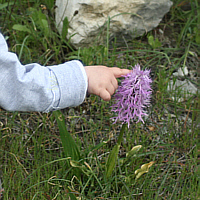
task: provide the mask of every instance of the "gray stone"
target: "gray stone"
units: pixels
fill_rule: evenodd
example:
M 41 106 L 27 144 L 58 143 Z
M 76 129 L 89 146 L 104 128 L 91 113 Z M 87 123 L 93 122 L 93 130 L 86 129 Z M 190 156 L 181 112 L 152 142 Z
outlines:
M 181 77 L 188 76 L 188 72 L 189 74 L 187 66 L 183 66 L 182 68 L 178 68 L 178 71 L 173 73 L 173 76 L 177 76 Z
M 172 4 L 173 3 L 169 0 L 102 0 L 56 0 L 56 22 L 59 30 L 61 33 L 63 26 L 63 21 L 66 16 L 69 22 L 69 26 L 67 38 L 71 38 L 71 43 L 76 47 L 92 45 L 96 42 L 96 44 L 100 44 L 105 43 L 107 34 L 109 33 L 109 37 L 116 36 L 125 37 L 135 37 L 140 36 L 146 32 L 151 30 L 157 26 L 163 17 L 169 10 Z
M 197 87 L 188 80 L 184 80 L 182 81 L 177 79 L 174 84 L 173 80 L 169 81 L 167 90 L 170 91 L 172 94 L 171 98 L 173 99 L 171 100 L 176 100 L 177 102 L 181 102 L 187 99 L 193 95 L 197 93 L 198 90 Z

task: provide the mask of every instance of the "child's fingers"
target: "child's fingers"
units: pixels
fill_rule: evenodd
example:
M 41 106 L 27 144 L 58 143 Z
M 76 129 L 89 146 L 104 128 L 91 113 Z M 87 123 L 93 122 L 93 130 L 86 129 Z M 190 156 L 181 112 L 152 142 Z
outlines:
M 116 78 L 115 78 L 111 80 L 112 85 L 114 88 L 114 93 L 115 91 L 118 87 L 118 82 Z
M 112 70 L 113 73 L 116 78 L 118 78 L 122 76 L 123 75 L 125 75 L 131 72 L 131 70 L 126 69 L 122 69 L 115 67 L 109 69 Z
M 99 93 L 99 96 L 105 101 L 109 101 L 111 99 L 111 95 L 110 94 L 107 90 L 103 89 L 101 89 Z

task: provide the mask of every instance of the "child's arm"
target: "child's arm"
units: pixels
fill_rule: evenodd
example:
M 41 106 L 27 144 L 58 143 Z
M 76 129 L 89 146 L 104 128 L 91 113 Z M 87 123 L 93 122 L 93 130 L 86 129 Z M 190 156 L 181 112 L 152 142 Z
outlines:
M 49 67 L 42 66 L 36 63 L 32 63 L 27 65 L 22 65 L 19 60 L 16 54 L 9 52 L 6 42 L 4 38 L 0 32 L 0 106 L 6 110 L 13 111 L 42 111 L 46 112 L 59 109 L 80 105 L 84 101 L 86 94 L 88 86 L 87 80 L 87 76 L 83 66 L 81 62 L 77 61 L 73 61 L 67 62 L 62 64 Z
M 27 65 L 22 65 L 19 60 L 16 54 L 9 52 L 6 42 L 0 33 L 0 107 L 10 111 L 42 111 L 46 112 L 50 111 L 79 105 L 84 101 L 87 91 L 96 95 L 98 95 L 105 100 L 109 100 L 117 88 L 118 87 L 116 78 L 126 74 L 130 71 L 128 70 L 115 68 L 110 68 L 103 66 L 88 66 L 84 67 L 80 61 L 71 61 L 58 65 L 46 67 L 36 63 L 32 63 Z

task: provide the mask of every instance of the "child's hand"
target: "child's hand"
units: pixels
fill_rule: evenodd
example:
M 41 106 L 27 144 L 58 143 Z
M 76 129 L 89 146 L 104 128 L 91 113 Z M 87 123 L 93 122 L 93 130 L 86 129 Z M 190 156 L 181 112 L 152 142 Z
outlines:
M 85 69 L 88 79 L 88 91 L 90 94 L 94 94 L 100 96 L 103 100 L 108 101 L 111 99 L 111 95 L 113 95 L 115 91 L 118 87 L 118 83 L 116 78 L 118 78 L 131 72 L 130 70 L 126 69 L 122 69 L 115 67 L 109 68 L 105 66 L 86 66 Z

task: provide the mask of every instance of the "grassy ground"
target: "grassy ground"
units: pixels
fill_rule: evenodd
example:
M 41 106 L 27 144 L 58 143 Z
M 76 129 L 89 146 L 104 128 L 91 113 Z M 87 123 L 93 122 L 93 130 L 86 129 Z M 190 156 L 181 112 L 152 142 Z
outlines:
M 153 79 L 153 90 L 152 105 L 149 109 L 149 115 L 144 124 L 132 124 L 129 130 L 125 133 L 116 166 L 112 175 L 108 180 L 105 176 L 105 164 L 109 153 L 116 143 L 120 128 L 120 123 L 113 124 L 110 119 L 113 115 L 110 108 L 112 101 L 108 103 L 102 101 L 96 96 L 88 97 L 80 107 L 66 109 L 62 111 L 65 117 L 67 128 L 75 140 L 81 152 L 82 159 L 79 164 L 69 167 L 68 160 L 65 156 L 60 138 L 58 126 L 53 113 L 44 114 L 42 113 L 8 112 L 0 110 L 0 189 L 4 189 L 2 199 L 72 199 L 76 196 L 77 199 L 190 199 L 200 199 L 200 162 L 199 158 L 200 102 L 199 93 L 178 101 L 181 94 L 181 88 L 176 90 L 168 91 L 167 86 L 170 80 L 180 79 L 180 77 L 175 77 L 171 75 L 181 67 L 187 66 L 190 75 L 182 78 L 191 81 L 199 90 L 200 86 L 199 78 L 200 72 L 199 60 L 200 56 L 200 6 L 197 0 L 174 0 L 174 5 L 157 28 L 142 37 L 128 41 L 121 47 L 115 39 L 111 41 L 111 47 L 106 46 L 95 46 L 74 51 L 66 39 L 56 31 L 54 23 L 54 12 L 53 1 L 42 1 L 42 4 L 46 5 L 48 9 L 41 8 L 41 1 L 8 1 L 0 0 L 0 24 L 2 32 L 8 37 L 10 50 L 16 52 L 23 63 L 38 62 L 44 65 L 50 65 L 74 58 L 82 59 L 85 64 L 99 64 L 129 68 L 137 63 L 144 67 L 151 68 L 151 75 Z M 143 163 L 155 162 L 148 172 L 136 180 L 134 173 Z M 134 145 L 143 145 L 137 154 L 129 159 L 125 157 Z M 69 197 L 71 191 L 76 195 Z

